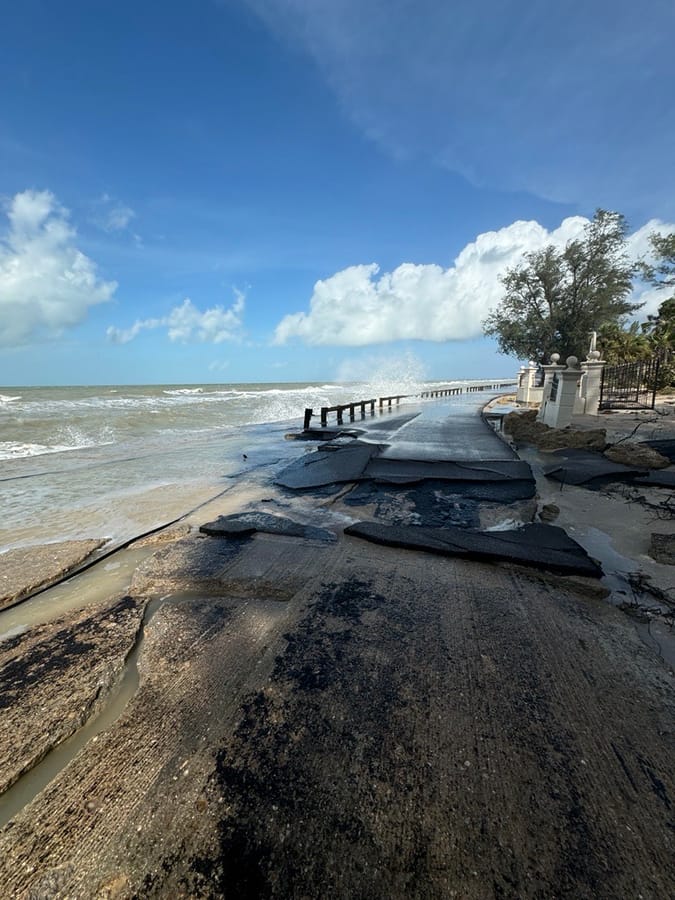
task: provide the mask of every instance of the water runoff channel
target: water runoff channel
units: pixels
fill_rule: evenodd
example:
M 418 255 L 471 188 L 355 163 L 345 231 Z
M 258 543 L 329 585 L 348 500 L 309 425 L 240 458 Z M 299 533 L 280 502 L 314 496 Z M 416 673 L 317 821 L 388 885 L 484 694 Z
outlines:
M 71 736 L 46 753 L 42 760 L 24 774 L 0 796 L 0 828 L 4 827 L 52 781 L 89 742 L 96 741 L 99 734 L 112 726 L 124 712 L 139 688 L 138 659 L 142 648 L 145 628 L 160 608 L 167 603 L 178 603 L 192 595 L 177 593 L 153 599 L 147 604 L 135 641 L 126 659 L 121 677 L 111 691 L 99 712 L 94 715 Z M 32 624 L 43 623 L 68 612 L 87 606 L 99 605 L 127 592 L 134 570 L 158 548 L 151 546 L 140 549 L 122 549 L 115 555 L 114 562 L 102 563 L 103 569 L 92 568 L 49 589 L 0 615 L 0 639 L 26 631 Z

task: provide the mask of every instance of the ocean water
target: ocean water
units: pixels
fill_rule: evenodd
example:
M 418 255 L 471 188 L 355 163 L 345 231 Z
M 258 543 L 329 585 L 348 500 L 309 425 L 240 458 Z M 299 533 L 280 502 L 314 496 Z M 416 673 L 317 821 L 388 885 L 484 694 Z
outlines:
M 304 443 L 284 440 L 288 430 L 302 427 L 304 409 L 397 393 L 416 393 L 439 385 L 402 378 L 395 382 L 327 384 L 293 383 L 0 388 L 0 549 L 64 540 L 96 537 L 122 542 L 175 519 L 231 486 L 237 478 L 269 479 L 276 464 L 306 451 Z

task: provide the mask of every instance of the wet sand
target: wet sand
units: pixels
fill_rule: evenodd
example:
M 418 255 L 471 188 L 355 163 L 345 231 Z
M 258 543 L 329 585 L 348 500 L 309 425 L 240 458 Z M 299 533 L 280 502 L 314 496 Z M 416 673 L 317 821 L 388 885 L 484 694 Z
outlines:
M 219 498 L 188 522 L 194 530 L 159 545 L 137 569 L 125 594 L 0 643 L 0 734 L 11 735 L 5 751 L 28 761 L 64 737 L 63 722 L 78 724 L 94 713 L 122 676 L 124 661 L 138 644 L 138 689 L 112 725 L 96 737 L 0 833 L 0 879 L 10 897 L 510 897 L 665 897 L 674 894 L 673 835 L 675 702 L 672 670 L 637 636 L 632 618 L 565 578 L 505 563 L 472 562 L 367 543 L 342 531 L 354 519 L 419 516 L 410 492 L 354 501 L 352 486 L 301 494 L 242 485 L 239 498 Z M 208 537 L 196 529 L 205 522 L 245 509 L 261 510 L 331 530 L 335 543 L 263 532 L 238 538 Z M 514 514 L 510 506 L 479 504 L 480 517 Z M 448 504 L 447 515 L 477 515 Z M 23 676 L 11 678 L 12 666 L 22 666 Z M 518 515 L 533 510 L 519 501 Z

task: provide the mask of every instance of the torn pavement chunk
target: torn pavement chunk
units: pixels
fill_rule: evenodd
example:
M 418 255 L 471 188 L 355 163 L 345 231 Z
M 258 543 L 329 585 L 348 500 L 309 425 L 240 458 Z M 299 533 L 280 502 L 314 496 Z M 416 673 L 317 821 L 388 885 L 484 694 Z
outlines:
M 564 457 L 564 462 L 544 470 L 545 476 L 565 484 L 578 485 L 583 485 L 590 488 L 599 487 L 611 481 L 630 481 L 639 476 L 647 474 L 647 470 L 613 462 L 603 455 L 590 451 L 577 450 L 573 451 L 561 451 L 560 455 Z
M 226 516 L 221 516 L 211 522 L 206 523 L 199 528 L 200 532 L 215 537 L 247 537 L 256 532 L 262 532 L 325 541 L 337 541 L 336 535 L 329 530 L 313 526 L 304 525 L 287 518 L 261 512 L 248 512 Z
M 576 574 L 601 578 L 602 570 L 598 564 L 591 559 L 583 548 L 568 536 L 564 530 L 556 526 L 540 524 L 530 524 L 516 530 L 495 532 L 473 531 L 455 527 L 433 528 L 418 526 L 390 526 L 367 522 L 361 522 L 347 527 L 344 533 L 377 543 L 409 549 L 423 550 L 437 554 L 484 560 L 508 561 L 544 569 L 562 574 Z
M 275 483 L 284 487 L 297 490 L 310 489 L 343 482 L 355 481 L 361 476 L 371 457 L 382 449 L 379 445 L 354 441 L 345 446 L 339 446 L 334 449 L 321 449 L 300 458 L 284 469 L 275 479 Z

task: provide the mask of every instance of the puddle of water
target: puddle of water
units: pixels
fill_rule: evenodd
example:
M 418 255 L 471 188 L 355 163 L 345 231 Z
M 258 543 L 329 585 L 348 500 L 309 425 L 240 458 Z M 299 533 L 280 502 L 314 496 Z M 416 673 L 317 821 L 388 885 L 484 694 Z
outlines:
M 660 607 L 663 613 L 669 611 L 656 598 L 652 598 L 648 595 L 636 596 L 628 580 L 629 573 L 640 572 L 640 566 L 633 560 L 623 556 L 613 549 L 610 536 L 595 527 L 576 528 L 568 526 L 566 530 L 591 556 L 600 561 L 604 574 L 601 581 L 612 592 L 607 600 L 615 606 L 636 600 L 648 607 Z M 665 623 L 655 618 L 645 622 L 635 621 L 634 625 L 636 632 L 644 644 L 659 656 L 666 664 L 675 669 L 675 632 Z
M 614 550 L 610 536 L 597 528 L 589 526 L 580 528 L 569 525 L 565 528 L 569 535 L 581 545 L 590 556 L 600 561 L 604 574 L 601 581 L 612 592 L 623 596 L 616 601 L 621 603 L 626 595 L 632 596 L 629 585 L 626 579 L 629 573 L 637 571 L 639 567 L 635 561 L 624 556 Z
M 115 555 L 115 561 L 102 566 L 97 565 L 9 609 L 0 612 L 0 641 L 36 625 L 51 621 L 71 611 L 93 604 L 99 604 L 109 601 L 111 597 L 127 591 L 135 569 L 143 560 L 156 551 L 157 547 L 149 546 L 144 548 L 119 550 Z

